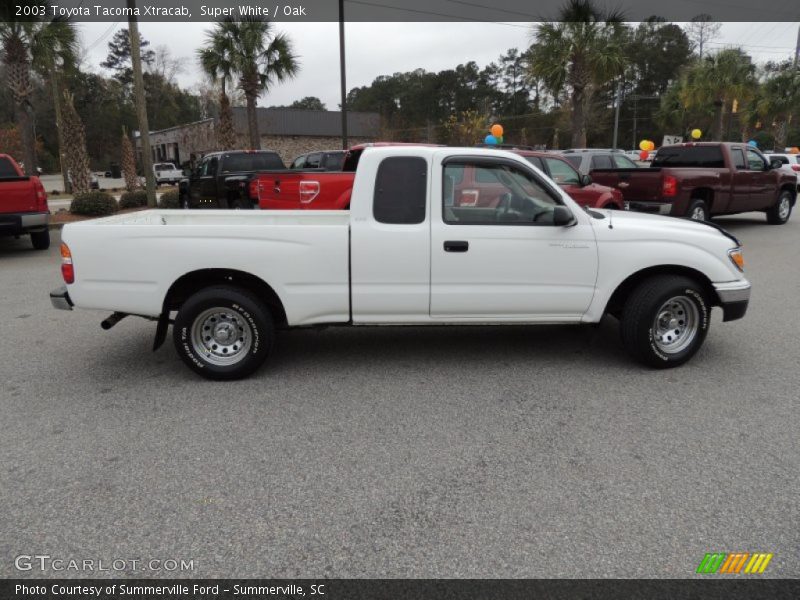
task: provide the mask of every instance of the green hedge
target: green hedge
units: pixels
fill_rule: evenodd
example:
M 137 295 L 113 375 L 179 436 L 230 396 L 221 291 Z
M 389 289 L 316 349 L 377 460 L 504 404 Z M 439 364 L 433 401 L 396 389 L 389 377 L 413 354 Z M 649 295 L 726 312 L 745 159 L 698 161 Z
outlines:
M 114 214 L 120 209 L 115 198 L 106 192 L 93 191 L 75 195 L 70 206 L 70 212 L 73 214 L 91 216 L 101 216 Z
M 170 190 L 161 194 L 158 204 L 159 208 L 174 209 L 181 208 L 179 194 L 178 190 Z
M 119 203 L 120 209 L 125 209 L 142 207 L 147 206 L 147 192 L 144 190 L 138 190 L 130 192 L 124 192 L 121 196 Z

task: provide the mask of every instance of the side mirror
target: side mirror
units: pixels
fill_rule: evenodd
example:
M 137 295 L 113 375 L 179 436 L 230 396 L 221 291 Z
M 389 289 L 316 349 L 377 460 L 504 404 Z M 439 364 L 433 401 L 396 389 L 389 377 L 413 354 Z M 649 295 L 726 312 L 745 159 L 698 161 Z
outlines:
M 589 174 L 584 174 L 580 176 L 580 183 L 581 187 L 584 187 L 589 185 L 593 182 Z
M 575 220 L 571 212 L 567 207 L 562 205 L 554 206 L 553 217 L 553 224 L 556 226 L 566 226 L 570 224 Z
M 770 162 L 769 167 L 769 169 L 778 169 L 782 168 L 783 163 L 778 159 L 774 159 Z

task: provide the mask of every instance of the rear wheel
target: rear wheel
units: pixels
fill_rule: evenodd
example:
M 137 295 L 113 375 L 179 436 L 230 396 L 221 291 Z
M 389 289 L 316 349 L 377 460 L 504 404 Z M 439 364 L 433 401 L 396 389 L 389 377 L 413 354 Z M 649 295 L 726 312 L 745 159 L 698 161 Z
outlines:
M 693 220 L 704 221 L 708 220 L 709 216 L 708 207 L 705 201 L 700 199 L 693 199 L 690 203 L 687 213 L 687 217 Z
M 50 237 L 49 230 L 45 229 L 45 230 L 37 232 L 32 232 L 30 235 L 32 244 L 35 250 L 47 250 L 50 246 Z
M 770 224 L 784 224 L 789 220 L 792 210 L 792 205 L 794 198 L 793 194 L 787 190 L 783 190 L 779 196 L 777 201 L 774 206 L 766 210 L 767 222 Z
M 196 293 L 183 304 L 178 312 L 173 329 L 173 339 L 176 350 L 184 362 L 195 372 L 209 379 L 226 380 L 243 378 L 253 373 L 267 359 L 274 335 L 273 321 L 267 307 L 248 291 L 231 287 L 212 287 Z
M 622 340 L 627 352 L 637 361 L 656 368 L 668 368 L 677 366 L 689 360 L 700 348 L 708 331 L 710 310 L 706 302 L 702 287 L 687 277 L 664 275 L 645 280 L 631 293 L 624 306 L 621 323 Z

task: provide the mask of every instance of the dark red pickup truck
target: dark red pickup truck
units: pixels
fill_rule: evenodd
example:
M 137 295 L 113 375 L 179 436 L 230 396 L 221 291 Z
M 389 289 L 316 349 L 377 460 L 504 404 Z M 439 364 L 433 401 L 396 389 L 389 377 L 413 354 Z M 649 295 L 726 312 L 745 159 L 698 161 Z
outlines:
M 358 161 L 365 148 L 372 146 L 402 145 L 387 142 L 355 146 L 348 151 L 341 172 L 321 172 L 316 169 L 306 171 L 294 170 L 279 172 L 259 173 L 256 180 L 251 182 L 250 197 L 257 198 L 260 209 L 290 209 L 339 210 L 349 208 L 351 193 Z M 618 190 L 595 184 L 586 176 L 582 176 L 565 160 L 557 154 L 522 150 L 511 150 L 521 155 L 552 178 L 580 205 L 596 208 L 623 209 L 623 199 Z M 504 189 L 496 180 L 481 181 L 481 174 L 471 170 L 463 174 L 462 180 L 458 182 L 459 198 L 456 203 L 467 205 L 488 205 L 499 200 L 499 190 Z
M 659 149 L 650 168 L 628 169 L 598 169 L 590 172 L 593 181 L 620 190 L 628 207 L 632 210 L 704 220 L 712 216 L 755 211 L 765 211 L 769 224 L 782 224 L 788 221 L 796 199 L 798 177 L 780 168 L 780 161 L 771 162 L 758 150 L 745 144 L 704 142 L 665 146 Z
M 48 226 L 50 214 L 45 189 L 37 176 L 26 176 L 14 159 L 5 154 L 0 154 L 0 235 L 17 236 L 29 233 L 34 249 L 44 250 L 50 246 L 50 239 Z

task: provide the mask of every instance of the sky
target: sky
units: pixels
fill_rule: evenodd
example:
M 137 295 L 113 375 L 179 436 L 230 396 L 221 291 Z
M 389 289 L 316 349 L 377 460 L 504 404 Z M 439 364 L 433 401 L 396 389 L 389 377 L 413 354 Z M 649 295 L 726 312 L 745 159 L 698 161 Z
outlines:
M 370 84 L 376 77 L 420 68 L 436 72 L 473 60 L 482 68 L 512 47 L 525 48 L 532 42 L 532 24 L 518 23 L 348 23 L 345 28 L 347 89 Z M 296 79 L 276 86 L 258 102 L 260 106 L 285 105 L 306 96 L 317 96 L 333 111 L 340 101 L 338 23 L 329 23 L 280 23 L 277 28 L 289 36 L 300 59 L 301 69 Z M 724 23 L 719 37 L 709 48 L 741 45 L 758 63 L 792 57 L 798 34 L 798 22 L 756 22 L 752 23 Z M 177 77 L 180 86 L 189 88 L 203 80 L 195 55 L 211 23 L 163 23 L 139 22 L 140 32 L 152 47 L 167 46 L 172 56 L 182 60 L 182 71 Z M 79 23 L 84 51 L 84 69 L 100 73 L 105 72 L 99 65 L 107 55 L 107 44 L 117 30 L 128 25 L 123 21 L 119 23 Z

